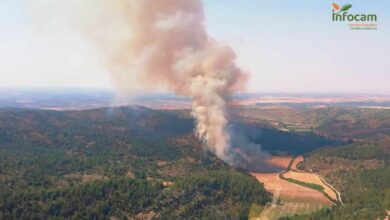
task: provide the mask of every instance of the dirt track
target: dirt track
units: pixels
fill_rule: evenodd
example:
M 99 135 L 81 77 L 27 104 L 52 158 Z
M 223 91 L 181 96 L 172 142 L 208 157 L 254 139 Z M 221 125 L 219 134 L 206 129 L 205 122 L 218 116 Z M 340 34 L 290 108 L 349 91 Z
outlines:
M 337 201 L 337 195 L 333 190 L 323 183 L 321 179 L 316 175 L 312 173 L 299 172 L 293 171 L 288 171 L 287 173 L 283 174 L 283 177 L 288 178 L 289 178 L 301 181 L 301 182 L 312 183 L 322 186 L 324 188 L 324 192 L 329 195 L 332 199 Z
M 278 173 L 251 173 L 259 182 L 263 183 L 267 191 L 272 192 L 274 197 L 271 205 L 268 205 L 259 217 L 254 219 L 277 219 L 283 216 L 299 213 L 301 214 L 315 211 L 325 206 L 331 206 L 333 203 L 321 192 L 289 182 L 280 178 Z M 285 157 L 274 157 L 268 160 L 269 163 L 287 169 L 292 157 Z M 299 161 L 292 164 L 291 168 L 295 168 Z M 279 199 L 282 204 L 277 204 Z
M 279 173 L 252 173 L 252 175 L 256 177 L 260 182 L 264 183 L 266 190 L 271 192 L 274 194 L 278 194 L 280 198 L 294 199 L 294 200 L 307 202 L 311 201 L 315 201 L 326 205 L 330 205 L 332 204 L 321 192 L 289 182 L 279 178 Z

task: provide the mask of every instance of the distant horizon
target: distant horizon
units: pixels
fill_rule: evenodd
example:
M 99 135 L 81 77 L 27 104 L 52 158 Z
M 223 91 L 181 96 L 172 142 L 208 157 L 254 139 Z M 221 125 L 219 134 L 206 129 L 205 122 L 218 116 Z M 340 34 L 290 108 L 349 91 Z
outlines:
M 326 94 L 330 93 L 355 94 L 390 94 L 390 64 L 387 59 L 390 55 L 390 27 L 390 1 L 380 0 L 375 2 L 351 0 L 347 3 L 354 5 L 349 11 L 356 13 L 375 13 L 378 17 L 378 30 L 368 31 L 350 31 L 346 23 L 331 21 L 331 1 L 312 1 L 306 0 L 299 3 L 280 0 L 268 2 L 246 0 L 221 2 L 220 1 L 204 0 L 205 27 L 212 38 L 230 47 L 236 52 L 238 65 L 251 76 L 247 84 L 247 92 L 276 93 L 311 93 Z M 35 7 L 26 0 L 5 0 L 0 2 L 0 26 L 2 30 L 0 37 L 0 87 L 41 87 L 57 87 L 115 89 L 114 84 L 109 72 L 103 63 L 99 50 L 89 41 L 81 36 L 67 20 L 66 10 L 73 5 L 55 1 L 41 0 L 34 3 L 51 6 L 60 3 L 66 8 L 50 14 L 50 22 L 46 23 L 33 20 L 38 16 L 45 16 L 45 11 L 40 7 Z
M 73 93 L 84 92 L 103 92 L 115 94 L 121 94 L 114 89 L 94 87 L 0 87 L 0 96 L 2 92 L 23 92 L 27 91 L 38 92 L 50 92 L 57 91 Z M 305 92 L 295 91 L 288 92 L 290 91 L 242 91 L 234 94 L 235 95 L 249 94 L 268 95 L 266 94 L 273 95 L 347 95 L 345 96 L 352 95 L 363 95 L 384 96 L 390 96 L 390 91 L 389 93 L 361 92 L 319 92 L 309 91 Z M 180 95 L 178 95 L 173 92 L 167 91 L 163 91 L 146 90 L 142 91 L 137 91 L 133 93 L 129 93 L 128 95 L 139 94 L 164 94 L 178 96 L 183 97 Z

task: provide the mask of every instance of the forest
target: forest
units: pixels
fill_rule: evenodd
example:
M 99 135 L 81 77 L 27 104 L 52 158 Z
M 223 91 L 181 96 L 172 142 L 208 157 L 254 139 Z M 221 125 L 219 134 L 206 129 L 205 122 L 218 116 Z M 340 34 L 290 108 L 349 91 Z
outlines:
M 0 109 L 0 191 L 0 219 L 208 219 L 248 219 L 254 212 L 259 213 L 271 201 L 272 197 L 256 179 L 243 171 L 232 168 L 205 150 L 202 144 L 193 134 L 194 120 L 171 111 L 154 110 L 137 106 L 76 111 L 62 111 L 15 109 L 8 108 Z M 272 154 L 304 154 L 307 159 L 301 166 L 307 170 L 330 171 L 323 174 L 326 180 L 339 189 L 345 204 L 322 210 L 312 214 L 291 216 L 285 219 L 373 219 L 377 217 L 384 217 L 386 210 L 390 210 L 389 137 L 382 134 L 375 138 L 354 142 L 341 140 L 310 133 L 297 133 L 283 131 L 264 126 L 258 123 L 246 123 L 234 121 L 234 127 L 246 136 L 248 140 L 261 145 L 262 149 Z
M 271 196 L 257 180 L 251 176 L 231 168 L 204 150 L 201 144 L 192 134 L 192 121 L 179 118 L 169 113 L 138 107 L 127 108 L 65 112 L 11 109 L 0 110 L 0 186 L 0 219 L 142 219 L 146 217 L 156 219 L 247 219 L 254 207 L 259 211 L 271 200 Z

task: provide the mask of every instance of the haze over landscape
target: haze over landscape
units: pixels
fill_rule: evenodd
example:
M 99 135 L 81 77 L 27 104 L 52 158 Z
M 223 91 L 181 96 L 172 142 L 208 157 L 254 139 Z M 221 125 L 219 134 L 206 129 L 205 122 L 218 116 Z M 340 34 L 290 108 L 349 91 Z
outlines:
M 372 2 L 357 0 L 347 3 L 304 1 L 296 2 L 276 1 L 150 0 L 65 0 L 2 0 L 0 7 L 0 219 L 110 219 L 135 219 L 140 220 L 173 219 L 334 220 L 390 219 L 390 62 L 389 2 L 384 0 Z M 357 13 L 374 13 L 378 19 L 367 23 L 375 28 L 358 30 L 351 28 L 357 21 L 332 21 L 332 15 L 353 17 Z
M 260 2 L 246 0 L 237 2 L 231 1 L 222 3 L 218 1 L 204 1 L 206 28 L 213 38 L 230 46 L 236 51 L 239 66 L 251 74 L 251 79 L 248 83 L 247 91 L 256 92 L 373 93 L 389 94 L 389 64 L 386 58 L 390 56 L 388 40 L 390 36 L 389 26 L 389 2 L 384 0 L 372 2 L 362 1 L 353 1 L 354 12 L 375 13 L 379 16 L 378 24 L 380 29 L 372 32 L 351 32 L 343 25 L 331 21 L 331 2 L 303 1 L 298 3 L 281 1 Z M 50 8 L 59 1 L 37 1 L 32 2 L 21 0 L 2 0 L 0 4 L 0 25 L 1 29 L 0 44 L 1 87 L 88 87 L 113 89 L 113 83 L 109 73 L 102 61 L 101 54 L 93 43 L 74 31 L 74 27 L 66 18 L 76 12 L 69 7 L 70 3 L 54 8 Z M 83 22 L 92 16 L 81 18 Z M 47 23 L 42 26 L 42 19 Z

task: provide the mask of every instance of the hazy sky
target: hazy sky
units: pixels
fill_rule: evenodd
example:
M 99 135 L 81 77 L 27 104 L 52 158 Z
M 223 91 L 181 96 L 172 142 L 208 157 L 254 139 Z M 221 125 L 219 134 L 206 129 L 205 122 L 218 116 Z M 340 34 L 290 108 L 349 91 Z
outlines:
M 349 13 L 376 13 L 378 17 L 378 30 L 368 31 L 350 31 L 346 22 L 331 22 L 331 1 L 321 1 L 305 0 L 297 1 L 275 0 L 270 1 L 250 0 L 205 0 L 206 27 L 212 37 L 231 46 L 237 53 L 239 65 L 250 73 L 251 78 L 248 84 L 248 91 L 273 92 L 333 92 L 356 93 L 390 93 L 390 0 L 365 1 L 339 1 L 340 5 L 349 3 L 353 5 Z M 44 27 L 32 27 L 27 13 L 26 4 L 27 0 L 0 0 L 0 88 L 19 87 L 90 87 L 112 88 L 110 79 L 93 45 L 65 25 L 61 26 L 47 34 Z

